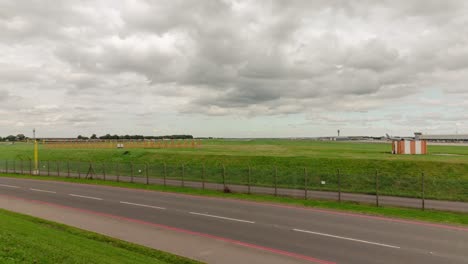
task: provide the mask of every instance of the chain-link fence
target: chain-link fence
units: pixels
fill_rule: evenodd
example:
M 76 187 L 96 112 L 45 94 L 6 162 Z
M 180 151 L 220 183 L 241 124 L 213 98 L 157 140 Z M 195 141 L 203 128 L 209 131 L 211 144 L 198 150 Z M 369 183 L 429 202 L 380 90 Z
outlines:
M 253 166 L 239 167 L 219 165 L 215 166 L 206 166 L 202 164 L 134 163 L 98 162 L 58 161 L 40 161 L 36 172 L 34 162 L 30 160 L 0 160 L 0 172 L 5 173 L 30 174 L 45 176 L 67 177 L 153 184 L 220 190 L 231 192 L 251 193 L 310 198 L 319 198 L 368 202 L 375 202 L 378 206 L 380 197 L 387 196 L 454 201 L 468 201 L 468 181 L 461 178 L 450 178 L 439 175 L 432 175 L 421 172 L 410 174 L 390 174 L 383 171 L 368 169 L 350 172 L 336 168 L 299 167 Z M 424 206 L 423 200 L 420 206 Z

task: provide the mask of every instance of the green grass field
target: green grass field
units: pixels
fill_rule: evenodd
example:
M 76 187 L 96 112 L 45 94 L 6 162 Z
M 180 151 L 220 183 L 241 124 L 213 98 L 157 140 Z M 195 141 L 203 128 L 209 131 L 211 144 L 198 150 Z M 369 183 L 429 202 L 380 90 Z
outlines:
M 380 186 L 380 192 L 384 194 L 417 197 L 421 196 L 421 175 L 424 171 L 426 183 L 426 197 L 430 198 L 468 201 L 468 147 L 460 146 L 428 146 L 429 155 L 391 155 L 391 144 L 347 142 L 320 142 L 308 140 L 205 140 L 201 147 L 193 149 L 94 149 L 40 149 L 40 159 L 47 161 L 91 161 L 95 163 L 105 163 L 107 172 L 112 173 L 116 163 L 122 164 L 120 173 L 129 174 L 129 163 L 135 163 L 138 171 L 142 170 L 142 164 L 149 163 L 151 176 L 161 177 L 163 162 L 167 163 L 168 177 L 180 178 L 183 163 L 186 180 L 201 180 L 202 163 L 206 165 L 207 180 L 221 182 L 221 165 L 226 167 L 226 181 L 233 183 L 246 183 L 248 166 L 252 168 L 251 184 L 272 186 L 275 180 L 275 166 L 277 175 L 276 179 L 278 186 L 294 188 L 304 188 L 304 167 L 308 170 L 308 188 L 320 190 L 337 190 L 339 170 L 342 191 L 365 193 L 375 193 L 375 175 L 378 171 Z M 27 160 L 32 158 L 32 144 L 0 144 L 0 170 L 3 166 L 1 160 Z M 85 167 L 81 169 L 86 171 L 86 164 L 72 165 Z M 96 164 L 96 170 L 100 170 L 102 166 Z M 323 180 L 327 184 L 320 184 Z M 63 162 L 60 167 L 64 168 Z
M 101 264 L 106 263 L 153 263 L 157 264 L 168 263 L 200 263 L 194 261 L 173 255 L 93 233 L 56 223 L 28 216 L 7 211 L 0 209 L 0 263 L 87 263 L 85 264 L 97 263 Z

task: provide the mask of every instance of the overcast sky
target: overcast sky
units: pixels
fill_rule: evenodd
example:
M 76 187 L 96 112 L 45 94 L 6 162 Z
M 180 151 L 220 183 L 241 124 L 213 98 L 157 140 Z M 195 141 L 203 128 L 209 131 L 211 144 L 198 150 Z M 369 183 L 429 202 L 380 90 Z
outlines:
M 430 133 L 468 133 L 468 1 L 432 0 L 287 0 L 267 1 L 215 0 L 159 1 L 141 0 L 109 1 L 0 0 L 0 135 L 23 133 L 30 136 L 35 126 L 39 136 L 70 136 L 111 133 L 156 135 L 169 134 L 192 134 L 197 136 L 252 137 L 285 137 L 335 135 L 338 128 L 345 135 L 411 135 L 415 130 Z

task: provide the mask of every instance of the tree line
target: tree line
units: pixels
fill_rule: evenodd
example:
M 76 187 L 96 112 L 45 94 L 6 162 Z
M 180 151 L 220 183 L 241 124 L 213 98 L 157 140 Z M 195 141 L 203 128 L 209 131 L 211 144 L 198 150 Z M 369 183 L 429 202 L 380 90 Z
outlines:
M 19 135 L 14 136 L 16 135 L 11 135 L 4 137 L 0 137 L 0 142 L 4 142 L 9 141 L 9 142 L 22 141 L 26 140 L 28 138 L 23 134 L 17 134 Z
M 83 140 L 90 140 L 88 139 L 95 140 L 99 139 L 104 140 L 130 140 L 134 139 L 134 140 L 155 139 L 193 139 L 193 135 L 174 135 L 154 136 L 132 135 L 119 135 L 113 134 L 115 135 L 107 134 L 99 137 L 95 134 L 93 134 L 89 137 L 88 137 L 80 135 L 76 139 Z
M 76 139 L 83 140 L 99 140 L 97 139 L 104 140 L 136 140 L 153 139 L 157 140 L 166 139 L 191 139 L 195 138 L 191 135 L 174 135 L 154 136 L 132 135 L 115 135 L 107 134 L 103 136 L 98 136 L 95 134 L 93 134 L 89 137 L 79 135 Z M 15 135 L 9 135 L 5 137 L 0 137 L 0 142 L 7 142 L 23 141 L 29 138 L 22 134 Z

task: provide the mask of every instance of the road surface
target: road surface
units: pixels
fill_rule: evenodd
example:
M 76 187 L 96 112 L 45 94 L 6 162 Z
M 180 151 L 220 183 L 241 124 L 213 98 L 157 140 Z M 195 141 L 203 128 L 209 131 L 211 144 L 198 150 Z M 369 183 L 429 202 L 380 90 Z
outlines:
M 413 198 L 397 196 L 391 196 L 354 193 L 341 192 L 341 196 L 337 191 L 322 191 L 298 189 L 274 187 L 240 185 L 227 182 L 226 185 L 220 183 L 195 181 L 191 180 L 173 179 L 167 179 L 143 176 L 144 172 L 140 171 L 134 176 L 121 176 L 96 174 L 91 176 L 94 179 L 113 181 L 132 182 L 147 184 L 153 184 L 175 186 L 180 186 L 203 189 L 218 190 L 224 190 L 225 185 L 232 191 L 239 193 L 265 194 L 270 195 L 286 196 L 300 198 L 335 200 L 340 199 L 344 201 L 352 201 L 361 203 L 376 204 L 378 199 L 379 205 L 385 205 L 415 208 L 422 208 L 423 203 L 426 209 L 460 212 L 468 213 L 468 202 L 466 202 L 425 199 L 424 204 L 421 198 Z M 47 173 L 41 172 L 45 176 L 84 178 L 88 176 L 83 174 L 69 173 L 60 170 Z M 24 174 L 28 175 L 30 171 L 19 171 L 15 169 L 10 169 L 4 173 Z
M 270 254 L 276 254 L 279 260 L 286 257 L 292 263 L 366 263 L 468 263 L 468 228 L 457 227 L 399 220 L 314 209 L 309 209 L 271 204 L 265 204 L 235 200 L 194 196 L 119 188 L 58 182 L 5 178 L 1 177 L 0 182 L 0 198 L 14 200 L 19 198 L 23 201 L 34 201 L 38 205 L 59 205 L 63 208 L 73 208 L 83 215 L 90 214 L 97 216 L 111 216 L 122 222 L 123 229 L 126 222 L 148 226 L 152 225 L 168 232 L 197 236 L 220 243 L 231 243 L 249 250 L 255 249 Z M 228 263 L 232 260 L 218 258 L 197 258 L 212 263 Z M 179 254 L 190 247 L 182 240 L 176 247 Z M 235 259 L 240 263 L 262 263 L 258 260 Z M 272 263 L 266 257 L 263 263 Z

